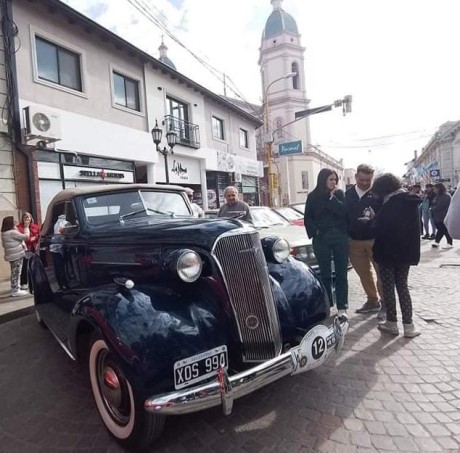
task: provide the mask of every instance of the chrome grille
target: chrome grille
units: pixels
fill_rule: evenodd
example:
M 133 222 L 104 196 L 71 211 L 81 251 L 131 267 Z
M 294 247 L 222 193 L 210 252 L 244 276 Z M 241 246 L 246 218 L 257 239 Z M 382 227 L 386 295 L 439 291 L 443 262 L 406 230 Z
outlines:
M 233 233 L 220 236 L 214 246 L 213 253 L 220 267 L 230 299 L 238 328 L 243 350 L 243 358 L 246 362 L 267 360 L 277 356 L 281 351 L 282 343 L 278 315 L 270 286 L 268 270 L 260 241 L 258 232 Z

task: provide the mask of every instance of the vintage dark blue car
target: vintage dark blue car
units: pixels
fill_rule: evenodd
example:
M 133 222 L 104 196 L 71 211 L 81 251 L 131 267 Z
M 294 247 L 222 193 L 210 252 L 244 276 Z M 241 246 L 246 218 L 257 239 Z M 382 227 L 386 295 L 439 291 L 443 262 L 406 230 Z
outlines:
M 161 434 L 166 415 L 191 413 L 222 404 L 225 415 L 231 413 L 234 400 L 284 376 L 306 371 L 321 365 L 332 352 L 341 348 L 348 326 L 347 317 L 331 317 L 326 293 L 314 273 L 303 263 L 290 256 L 289 243 L 278 237 L 261 238 L 256 230 L 238 220 L 226 219 L 195 219 L 184 190 L 179 187 L 132 184 L 68 189 L 58 193 L 50 203 L 42 230 L 38 254 L 31 259 L 30 274 L 38 322 L 48 328 L 71 358 L 86 361 L 95 402 L 103 422 L 112 435 L 129 448 L 145 447 Z

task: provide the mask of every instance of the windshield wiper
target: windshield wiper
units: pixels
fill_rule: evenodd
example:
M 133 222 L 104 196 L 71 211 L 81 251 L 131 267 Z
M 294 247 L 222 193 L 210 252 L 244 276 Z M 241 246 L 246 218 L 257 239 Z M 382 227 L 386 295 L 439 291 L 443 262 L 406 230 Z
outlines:
M 123 223 L 125 218 L 133 216 L 137 214 L 142 213 L 152 212 L 156 214 L 163 215 L 168 215 L 172 217 L 173 217 L 174 213 L 172 212 L 164 212 L 152 209 L 153 208 L 145 208 L 134 211 L 133 211 L 123 215 L 120 215 L 119 218 L 120 223 Z

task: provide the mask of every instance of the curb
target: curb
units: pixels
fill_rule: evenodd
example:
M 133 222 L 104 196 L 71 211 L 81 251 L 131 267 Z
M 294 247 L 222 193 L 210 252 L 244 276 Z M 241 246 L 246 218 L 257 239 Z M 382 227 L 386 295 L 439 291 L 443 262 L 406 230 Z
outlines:
M 34 313 L 34 309 L 33 305 L 28 307 L 24 308 L 6 313 L 2 315 L 0 315 L 0 325 L 25 316 L 29 315 Z

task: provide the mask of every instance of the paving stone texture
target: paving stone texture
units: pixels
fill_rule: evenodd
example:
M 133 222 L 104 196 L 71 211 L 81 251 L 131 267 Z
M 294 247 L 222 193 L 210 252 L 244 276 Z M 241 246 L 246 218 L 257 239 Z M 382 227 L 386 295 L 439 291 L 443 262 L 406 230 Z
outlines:
M 363 294 L 354 271 L 350 272 L 350 309 L 351 327 L 341 354 L 318 369 L 305 374 L 286 378 L 236 402 L 232 416 L 225 417 L 218 408 L 196 414 L 168 419 L 164 435 L 149 451 L 165 453 L 200 452 L 290 453 L 407 452 L 460 452 L 460 250 L 433 251 L 424 243 L 422 265 L 411 269 L 410 280 L 416 321 L 424 331 L 420 337 L 409 339 L 380 334 L 375 315 L 358 315 L 353 312 L 363 301 Z M 85 373 L 67 357 L 48 331 L 37 326 L 33 314 L 0 324 L 0 452 L 108 452 L 112 453 L 125 451 L 107 434 L 98 418 Z

